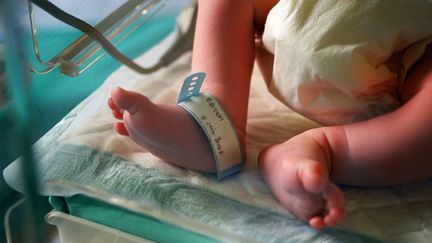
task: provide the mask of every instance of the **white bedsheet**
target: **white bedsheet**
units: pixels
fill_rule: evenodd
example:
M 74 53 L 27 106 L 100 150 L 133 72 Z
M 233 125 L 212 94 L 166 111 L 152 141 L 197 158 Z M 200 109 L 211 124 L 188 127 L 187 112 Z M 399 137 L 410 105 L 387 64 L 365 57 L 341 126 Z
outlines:
M 247 164 L 243 172 L 220 182 L 216 181 L 213 176 L 182 169 L 168 164 L 153 156 L 127 138 L 116 134 L 112 129 L 115 120 L 106 105 L 111 89 L 119 85 L 125 88 L 139 91 L 151 98 L 154 102 L 175 104 L 184 77 L 189 74 L 191 54 L 187 53 L 170 66 L 149 75 L 139 75 L 124 67 L 113 73 L 100 88 L 79 105 L 34 146 L 38 165 L 37 173 L 42 185 L 41 194 L 65 196 L 81 193 L 149 215 L 192 231 L 201 233 L 220 240 L 231 241 L 291 242 L 308 241 L 330 242 L 339 241 L 349 242 L 366 241 L 364 237 L 370 237 L 374 239 L 413 242 L 432 242 L 432 181 L 381 189 L 342 188 L 346 194 L 347 218 L 335 229 L 316 231 L 294 217 L 276 202 L 262 179 L 256 164 L 257 155 L 263 146 L 284 140 L 307 129 L 318 125 L 289 110 L 269 94 L 258 72 L 254 72 L 247 131 Z M 18 174 L 18 161 L 4 171 L 6 181 L 17 190 L 23 190 Z M 173 41 L 170 37 L 156 48 L 149 51 L 136 61 L 146 63 L 162 52 Z

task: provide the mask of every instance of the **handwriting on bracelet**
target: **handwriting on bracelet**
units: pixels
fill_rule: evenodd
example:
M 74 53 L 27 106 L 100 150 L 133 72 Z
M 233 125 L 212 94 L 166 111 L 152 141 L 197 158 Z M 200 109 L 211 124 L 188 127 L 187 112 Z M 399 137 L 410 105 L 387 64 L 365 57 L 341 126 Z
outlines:
M 216 120 L 210 119 L 204 115 L 201 116 L 200 119 L 207 129 L 206 129 L 210 136 L 213 141 L 212 143 L 214 144 L 216 149 L 219 154 L 223 154 L 224 153 L 223 144 L 223 137 L 217 134 L 216 128 L 217 126 L 211 122 L 213 121 L 217 121 L 221 122 L 224 121 L 224 117 L 222 112 L 219 109 L 216 102 L 212 97 L 208 97 L 206 100 L 208 106 L 210 107 L 213 114 L 215 116 Z
M 209 121 L 208 121 L 206 116 L 204 115 L 200 117 L 200 118 L 205 126 L 207 127 L 206 131 L 210 132 L 210 134 L 214 142 L 217 146 L 216 147 L 218 151 L 219 154 L 223 154 L 224 153 L 223 148 L 221 143 L 222 139 L 222 137 L 220 136 L 216 136 L 218 137 L 214 138 L 216 135 L 216 129 L 214 125 Z
M 222 115 L 221 114 L 221 113 L 216 105 L 216 104 L 213 98 L 212 97 L 208 97 L 206 100 L 207 104 L 212 108 L 212 111 L 219 120 L 219 121 L 223 121 L 224 119 Z

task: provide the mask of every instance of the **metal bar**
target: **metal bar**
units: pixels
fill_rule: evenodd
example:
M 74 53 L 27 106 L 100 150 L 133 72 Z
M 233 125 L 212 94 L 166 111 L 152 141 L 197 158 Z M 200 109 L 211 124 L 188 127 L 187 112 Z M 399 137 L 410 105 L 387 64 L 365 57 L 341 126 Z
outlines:
M 114 45 L 116 45 L 125 39 L 145 23 L 162 9 L 164 5 L 162 4 L 158 4 L 159 0 L 144 6 L 137 8 L 131 16 L 126 19 L 116 28 L 110 33 L 107 34 L 107 39 L 112 41 L 122 33 L 123 31 L 134 23 L 138 23 L 136 25 L 113 42 Z M 83 66 L 84 64 L 101 50 L 103 48 L 97 43 L 93 42 L 90 47 L 88 51 L 84 51 L 72 59 L 68 60 L 61 59 L 62 65 L 67 61 L 72 62 L 78 68 L 79 75 L 86 70 L 95 63 L 107 53 L 103 52 L 87 65 Z M 141 17 L 142 21 L 138 21 Z M 149 11 L 154 10 L 151 12 Z
M 101 48 L 99 44 L 86 34 L 83 34 L 47 62 L 44 63 L 49 67 L 43 71 L 37 71 L 31 67 L 31 70 L 39 73 L 46 73 L 50 71 L 58 65 L 61 65 L 61 72 L 70 76 L 77 76 L 102 57 L 102 54 L 97 57 L 86 66 L 81 68 L 79 67 L 82 65 L 94 56 Z M 108 37 L 107 39 L 112 40 L 117 36 L 125 29 L 134 22 L 138 20 L 140 16 L 145 15 L 150 9 L 155 7 L 164 0 L 130 0 L 126 2 L 96 25 L 95 28 Z M 32 29 L 32 34 L 34 41 L 34 50 L 38 61 L 39 50 L 37 42 L 36 29 Z M 31 27 L 35 25 L 34 20 L 30 14 Z M 30 6 L 29 11 L 33 10 Z M 117 43 L 123 39 L 122 37 Z M 159 11 L 160 9 L 155 8 Z M 125 34 L 129 35 L 130 33 Z

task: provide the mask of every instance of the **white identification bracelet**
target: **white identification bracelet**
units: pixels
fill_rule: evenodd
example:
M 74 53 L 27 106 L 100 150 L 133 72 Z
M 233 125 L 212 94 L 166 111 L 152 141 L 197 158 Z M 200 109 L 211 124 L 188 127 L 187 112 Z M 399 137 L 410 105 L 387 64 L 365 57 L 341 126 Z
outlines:
M 217 179 L 219 180 L 231 175 L 241 170 L 243 166 L 243 162 L 241 146 L 237 133 L 231 122 L 220 104 L 214 97 L 207 93 L 199 93 L 200 89 L 205 77 L 205 73 L 194 73 L 186 78 L 182 87 L 177 104 L 183 108 L 195 119 L 202 129 L 210 143 L 217 169 Z

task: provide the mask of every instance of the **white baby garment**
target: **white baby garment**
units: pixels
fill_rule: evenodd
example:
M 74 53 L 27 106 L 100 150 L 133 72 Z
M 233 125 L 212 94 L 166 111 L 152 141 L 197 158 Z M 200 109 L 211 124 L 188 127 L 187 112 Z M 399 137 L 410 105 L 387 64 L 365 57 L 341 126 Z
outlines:
M 276 97 L 293 109 L 311 119 L 325 125 L 342 124 L 370 118 L 397 108 L 400 104 L 398 92 L 405 78 L 406 71 L 421 57 L 427 44 L 432 42 L 432 0 L 282 0 L 269 12 L 263 36 L 264 45 L 274 56 L 273 78 L 268 88 Z

